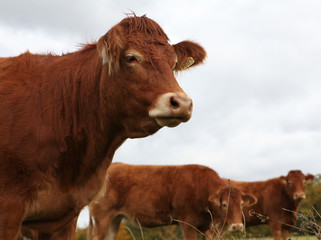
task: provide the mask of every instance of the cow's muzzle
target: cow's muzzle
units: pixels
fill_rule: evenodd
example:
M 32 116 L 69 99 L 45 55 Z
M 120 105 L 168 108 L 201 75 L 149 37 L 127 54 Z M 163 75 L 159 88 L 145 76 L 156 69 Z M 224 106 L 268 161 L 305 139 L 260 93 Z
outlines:
M 306 196 L 304 192 L 295 192 L 293 196 L 293 199 L 296 200 L 301 200 L 306 198 Z
M 239 231 L 243 231 L 243 224 L 242 223 L 236 224 L 234 223 L 230 225 L 228 229 L 228 231 L 233 232 Z
M 184 93 L 167 93 L 160 96 L 149 110 L 149 116 L 155 119 L 158 125 L 162 127 L 164 126 L 173 127 L 177 126 L 182 122 L 186 122 L 191 118 L 192 114 L 193 105 L 192 100 L 189 96 Z

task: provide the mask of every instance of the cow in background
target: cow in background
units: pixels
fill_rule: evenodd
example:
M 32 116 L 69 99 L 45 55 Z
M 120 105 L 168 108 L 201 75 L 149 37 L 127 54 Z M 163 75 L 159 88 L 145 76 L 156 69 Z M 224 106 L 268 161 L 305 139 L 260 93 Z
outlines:
M 154 133 L 164 126 L 173 127 L 190 119 L 192 112 L 192 99 L 180 88 L 173 73 L 202 63 L 207 53 L 197 42 L 185 41 L 171 45 L 167 36 L 158 24 L 145 16 L 129 16 L 113 27 L 95 43 L 86 45 L 78 51 L 61 56 L 32 54 L 28 52 L 16 57 L 0 58 L 0 239 L 11 240 L 17 239 L 21 225 L 39 231 L 39 239 L 74 239 L 76 222 L 81 209 L 97 196 L 105 181 L 106 172 L 116 150 L 128 138 L 145 137 Z
M 257 203 L 250 207 L 245 207 L 244 211 L 246 222 L 246 226 L 253 226 L 261 224 L 267 224 L 270 226 L 274 239 L 278 240 L 282 239 L 286 240 L 291 228 L 296 225 L 297 217 L 297 212 L 301 201 L 306 197 L 305 192 L 305 184 L 313 181 L 314 176 L 310 174 L 305 175 L 299 170 L 289 171 L 288 175 L 263 181 L 253 182 L 247 182 L 231 181 L 231 185 L 235 186 L 248 193 L 252 193 L 257 199 Z
M 110 240 L 115 239 L 118 231 L 121 220 L 124 218 L 143 227 L 154 227 L 175 224 L 179 224 L 181 228 L 185 239 L 197 240 L 197 229 L 209 236 L 220 234 L 220 230 L 226 225 L 229 231 L 243 231 L 242 206 L 252 206 L 257 200 L 252 194 L 246 194 L 235 187 L 231 187 L 221 179 L 217 173 L 211 169 L 204 166 L 198 165 L 164 166 L 130 165 L 119 163 L 114 163 L 108 168 L 106 183 L 106 192 L 103 197 L 92 202 L 89 206 L 90 213 L 94 220 L 95 224 L 91 235 L 91 228 L 89 228 L 89 236 L 93 235 L 92 240 Z

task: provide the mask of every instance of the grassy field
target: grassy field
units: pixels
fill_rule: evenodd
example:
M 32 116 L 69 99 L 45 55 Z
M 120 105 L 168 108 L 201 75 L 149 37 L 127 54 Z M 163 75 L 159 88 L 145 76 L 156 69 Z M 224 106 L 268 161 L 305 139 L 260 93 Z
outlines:
M 223 236 L 223 239 L 226 240 L 275 240 L 271 237 L 248 237 L 250 236 L 244 237 L 232 236 L 228 234 L 227 236 Z M 288 237 L 288 240 L 318 240 L 316 236 L 303 236 L 293 235 Z
M 131 227 L 131 231 L 133 235 L 129 233 L 124 224 L 122 224 L 116 240 L 155 240 L 153 239 L 162 240 L 183 240 L 180 230 L 176 226 L 172 226 L 164 228 L 154 228 L 159 232 L 156 234 L 151 234 L 152 230 L 150 229 L 144 229 L 143 233 L 144 237 L 142 239 L 140 230 L 135 229 Z M 249 233 L 246 238 L 240 234 L 230 234 L 228 233 L 223 236 L 222 240 L 275 240 L 271 237 L 250 237 Z M 300 236 L 291 234 L 293 236 L 289 236 L 288 239 L 295 240 L 318 240 L 316 236 Z M 76 237 L 75 240 L 86 240 L 87 229 L 77 229 Z M 202 239 L 200 235 L 198 239 Z
M 292 236 L 290 237 L 289 238 L 289 239 L 294 240 L 314 240 L 318 239 L 314 236 Z M 269 238 L 242 238 L 245 240 L 245 239 L 252 240 L 273 240 L 273 238 L 271 237 Z

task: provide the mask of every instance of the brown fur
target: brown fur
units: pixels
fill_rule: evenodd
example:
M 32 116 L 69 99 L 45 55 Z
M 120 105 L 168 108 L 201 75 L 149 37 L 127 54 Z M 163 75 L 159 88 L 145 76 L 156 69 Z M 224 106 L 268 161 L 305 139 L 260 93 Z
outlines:
M 232 181 L 231 184 L 243 190 L 256 196 L 258 200 L 257 203 L 249 208 L 244 208 L 245 217 L 247 226 L 253 226 L 261 224 L 269 224 L 274 238 L 275 240 L 283 239 L 287 239 L 289 229 L 296 225 L 297 217 L 297 212 L 302 198 L 294 199 L 294 194 L 304 194 L 305 188 L 304 181 L 308 182 L 313 180 L 314 176 L 310 174 L 305 176 L 299 169 L 294 171 L 290 171 L 286 177 L 282 176 L 278 178 L 275 178 L 264 181 L 254 182 L 244 182 Z M 263 220 L 256 215 L 261 213 L 265 218 L 269 216 L 270 220 Z
M 128 138 L 144 137 L 154 133 L 161 128 L 154 119 L 147 114 L 159 97 L 169 92 L 185 94 L 178 84 L 174 76 L 172 67 L 175 60 L 185 58 L 176 53 L 174 47 L 167 42 L 168 38 L 158 24 L 145 16 L 141 17 L 132 16 L 125 19 L 110 30 L 96 43 L 85 45 L 81 50 L 61 56 L 32 54 L 28 52 L 16 57 L 0 58 L 0 200 L 0 239 L 13 240 L 17 238 L 21 224 L 42 232 L 40 239 L 73 239 L 73 234 L 71 229 L 81 209 L 95 197 L 104 183 L 106 171 L 117 148 Z M 197 44 L 191 42 L 187 45 L 183 44 L 192 56 L 204 56 L 196 63 L 201 63 L 206 54 L 203 48 Z M 143 59 L 138 63 L 133 65 L 126 61 L 125 53 L 129 49 L 134 49 L 142 53 Z M 179 116 L 175 116 L 179 121 Z
M 207 209 L 211 212 L 214 221 L 213 223 L 219 230 L 225 222 L 228 227 L 234 223 L 242 223 L 241 204 L 241 200 L 250 205 L 256 200 L 253 196 L 244 194 L 238 189 L 234 187 L 229 188 L 228 184 L 223 181 L 216 172 L 206 167 L 198 165 L 166 166 L 153 166 L 131 165 L 115 163 L 110 166 L 107 175 L 106 195 L 90 204 L 90 211 L 95 221 L 94 240 L 113 239 L 117 233 L 120 222 L 122 218 L 127 218 L 133 222 L 141 224 L 144 227 L 151 227 L 174 224 L 177 224 L 174 219 L 186 222 L 180 224 L 182 228 L 185 239 L 196 239 L 196 231 L 186 224 L 190 224 L 203 232 L 207 231 L 212 223 L 210 214 Z M 228 213 L 222 203 L 228 202 L 229 198 L 229 202 Z

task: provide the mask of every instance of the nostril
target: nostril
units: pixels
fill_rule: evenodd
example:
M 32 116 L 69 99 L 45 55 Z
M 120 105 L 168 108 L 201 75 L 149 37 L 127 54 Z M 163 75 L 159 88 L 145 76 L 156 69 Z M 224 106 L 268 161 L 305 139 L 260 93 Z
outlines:
M 174 97 L 171 97 L 170 100 L 171 107 L 175 108 L 179 108 L 179 104 L 175 99 Z

